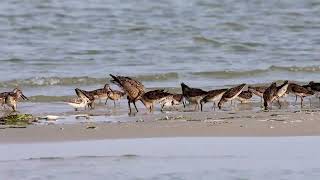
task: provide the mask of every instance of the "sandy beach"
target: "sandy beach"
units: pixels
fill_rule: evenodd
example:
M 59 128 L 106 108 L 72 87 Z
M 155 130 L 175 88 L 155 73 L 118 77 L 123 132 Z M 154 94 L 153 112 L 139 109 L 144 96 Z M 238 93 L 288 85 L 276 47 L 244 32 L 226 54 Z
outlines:
M 134 117 L 130 117 L 130 121 L 108 122 L 98 122 L 90 121 L 72 124 L 62 124 L 51 122 L 50 125 L 40 125 L 36 124 L 28 126 L 25 128 L 6 128 L 0 129 L 0 143 L 21 143 L 44 142 L 67 141 L 90 140 L 111 139 L 134 138 L 171 137 L 208 137 L 215 136 L 219 137 L 242 136 L 315 136 L 320 135 L 320 110 L 290 111 L 276 110 L 268 112 L 259 111 L 255 112 L 249 111 L 234 111 L 206 112 L 202 113 L 198 112 L 176 112 L 168 114 L 141 114 Z

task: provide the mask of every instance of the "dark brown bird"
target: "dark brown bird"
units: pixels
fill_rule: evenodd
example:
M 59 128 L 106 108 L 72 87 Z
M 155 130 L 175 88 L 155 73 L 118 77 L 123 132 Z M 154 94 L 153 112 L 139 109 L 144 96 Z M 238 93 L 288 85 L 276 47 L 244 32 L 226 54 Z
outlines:
M 246 103 L 252 98 L 253 94 L 251 91 L 242 91 L 237 97 L 236 99 L 240 101 L 242 103 Z
M 270 85 L 266 90 L 263 95 L 264 99 L 264 106 L 265 110 L 268 110 L 269 104 L 272 107 L 273 100 L 274 102 L 276 99 L 281 109 L 281 104 L 279 100 L 279 98 L 283 97 L 287 92 L 288 86 L 289 85 L 288 81 L 285 81 L 283 84 L 277 87 L 275 82 Z
M 308 90 L 307 86 L 304 87 L 296 84 L 294 83 L 290 83 L 288 87 L 289 94 L 290 93 L 291 93 L 295 95 L 296 97 L 295 104 L 297 100 L 298 95 L 301 99 L 301 107 L 303 107 L 303 98 L 305 97 L 314 95 L 314 92 L 310 90 Z
M 221 109 L 223 104 L 228 101 L 230 100 L 232 104 L 232 100 L 236 98 L 243 90 L 246 85 L 247 84 L 241 84 L 241 85 L 228 89 L 223 95 L 218 104 L 219 109 Z
M 277 92 L 277 86 L 275 82 L 273 83 L 267 88 L 263 94 L 264 104 L 264 109 L 267 110 L 268 110 L 270 104 L 271 107 L 272 105 L 272 103 L 276 96 Z
M 319 98 L 319 102 L 320 104 L 320 83 L 315 83 L 314 81 L 310 81 L 308 85 L 308 86 L 310 89 L 311 90 L 315 93 L 316 97 L 318 97 Z
M 135 103 L 139 100 L 141 100 L 142 97 L 145 92 L 145 90 L 144 85 L 140 82 L 129 77 L 121 76 L 115 76 L 111 74 L 110 75 L 113 79 L 110 81 L 116 84 L 121 88 L 123 89 L 123 90 L 127 95 L 129 109 L 129 113 L 131 113 L 131 105 L 129 104 L 133 103 L 136 110 L 138 113 L 138 110 Z
M 248 86 L 248 91 L 252 92 L 252 93 L 261 98 L 261 102 L 263 98 L 263 95 L 264 91 L 268 88 L 265 86 L 255 86 L 257 87 Z
M 5 104 L 13 109 L 14 113 L 16 111 L 17 107 L 17 103 L 20 98 L 22 98 L 24 100 L 28 100 L 28 98 L 24 95 L 20 89 L 16 88 L 11 92 L 5 92 L 0 94 L 0 97 L 5 98 L 4 104 Z
M 178 105 L 182 103 L 184 108 L 185 108 L 185 100 L 183 94 L 173 94 L 173 100 L 172 105 Z
M 207 92 L 201 89 L 197 88 L 192 88 L 181 82 L 182 92 L 183 95 L 190 104 L 196 104 L 195 109 L 195 110 L 199 109 L 200 105 L 200 102 L 203 97 L 207 95 Z
M 144 94 L 141 99 L 142 102 L 149 111 L 152 112 L 154 108 L 154 104 L 157 103 L 161 104 L 161 111 L 163 111 L 164 106 L 168 105 L 172 105 L 173 98 L 173 94 L 166 92 L 163 90 L 154 90 L 144 93 Z
M 216 106 L 216 102 L 220 102 L 219 101 L 223 95 L 228 89 L 218 89 L 216 90 L 212 90 L 208 91 L 207 95 L 200 101 L 201 107 L 201 111 L 203 111 L 203 105 L 208 102 L 213 102 L 213 107 L 211 108 L 215 110 Z

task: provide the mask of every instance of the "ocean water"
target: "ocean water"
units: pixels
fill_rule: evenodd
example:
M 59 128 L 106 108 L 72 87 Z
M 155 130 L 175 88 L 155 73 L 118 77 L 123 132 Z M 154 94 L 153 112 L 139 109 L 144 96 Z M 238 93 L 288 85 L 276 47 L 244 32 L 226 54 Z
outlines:
M 251 0 L 245 1 L 227 0 L 223 1 L 201 0 L 161 0 L 157 1 L 133 0 L 92 0 L 88 1 L 80 0 L 33 0 L 29 1 L 9 0 L 2 0 L 0 4 L 0 91 L 6 91 L 18 87 L 22 88 L 26 95 L 30 97 L 32 103 L 41 103 L 45 105 L 53 102 L 59 104 L 64 100 L 74 95 L 74 88 L 78 87 L 89 90 L 102 87 L 109 79 L 108 74 L 126 75 L 135 77 L 143 82 L 147 88 L 155 88 L 160 87 L 179 92 L 179 83 L 184 82 L 207 90 L 216 88 L 227 87 L 241 83 L 258 84 L 287 79 L 303 83 L 320 79 L 320 65 L 319 61 L 320 53 L 320 3 L 316 0 L 285 0 L 281 1 L 275 0 L 261 1 Z M 34 105 L 28 111 L 38 108 Z
M 119 180 L 126 179 L 159 179 L 169 180 L 186 179 L 249 180 L 253 179 L 270 180 L 298 180 L 302 179 L 315 180 L 319 179 L 320 174 L 318 149 L 319 145 L 319 137 L 286 137 L 264 138 L 162 138 L 119 140 L 108 140 L 50 143 L 26 144 L 0 144 L 0 179 L 18 180 L 23 179 L 27 180 L 44 179 L 58 180 L 77 179 L 81 180 L 90 179 L 96 180 L 109 179 Z

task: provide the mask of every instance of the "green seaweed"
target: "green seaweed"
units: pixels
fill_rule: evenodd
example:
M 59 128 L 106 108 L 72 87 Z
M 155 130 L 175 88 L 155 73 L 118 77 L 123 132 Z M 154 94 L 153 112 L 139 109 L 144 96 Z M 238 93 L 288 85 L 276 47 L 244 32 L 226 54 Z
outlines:
M 5 125 L 13 125 L 22 126 L 26 126 L 32 123 L 35 119 L 32 114 L 12 114 L 2 117 L 0 117 L 0 124 Z

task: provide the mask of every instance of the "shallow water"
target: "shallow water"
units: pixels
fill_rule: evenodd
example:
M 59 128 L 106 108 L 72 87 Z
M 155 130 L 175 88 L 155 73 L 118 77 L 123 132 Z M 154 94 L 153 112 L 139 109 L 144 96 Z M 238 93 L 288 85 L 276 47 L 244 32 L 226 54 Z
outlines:
M 290 180 L 297 179 L 318 179 L 320 174 L 318 148 L 319 137 L 278 137 L 274 138 L 163 138 L 120 140 L 111 140 L 53 143 L 25 144 L 6 144 L 0 145 L 0 179 L 97 179 L 219 179 L 235 180 L 250 179 L 286 179 Z
M 305 83 L 311 80 L 320 79 L 319 48 L 320 36 L 320 3 L 316 0 L 305 1 L 301 0 L 277 0 L 261 1 L 250 0 L 245 2 L 232 0 L 222 1 L 200 0 L 191 0 L 187 2 L 180 0 L 170 1 L 166 0 L 154 1 L 145 1 L 113 0 L 109 1 L 97 0 L 86 1 L 82 0 L 45 0 L 20 1 L 2 0 L 0 8 L 0 37 L 2 44 L 0 48 L 0 91 L 10 90 L 18 85 L 33 102 L 40 103 L 44 107 L 50 108 L 49 102 L 55 102 L 60 103 L 74 94 L 74 88 L 78 87 L 88 89 L 100 88 L 109 80 L 108 73 L 134 76 L 143 82 L 147 88 L 164 87 L 179 92 L 179 83 L 183 81 L 194 86 L 209 89 L 227 87 L 244 82 L 254 84 L 286 79 Z M 38 106 L 33 106 L 27 111 L 37 111 Z M 63 113 L 70 109 L 59 111 Z

